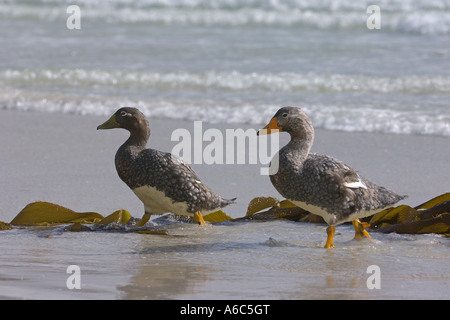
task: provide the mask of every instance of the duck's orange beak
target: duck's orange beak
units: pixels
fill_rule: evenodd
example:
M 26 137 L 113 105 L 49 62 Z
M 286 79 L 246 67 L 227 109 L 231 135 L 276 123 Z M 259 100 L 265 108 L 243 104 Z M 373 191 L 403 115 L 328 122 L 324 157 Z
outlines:
M 258 131 L 257 135 L 262 135 L 274 133 L 282 131 L 282 130 L 277 124 L 277 118 L 275 117 L 273 117 L 269 123 L 269 124 L 265 126 L 265 127 Z

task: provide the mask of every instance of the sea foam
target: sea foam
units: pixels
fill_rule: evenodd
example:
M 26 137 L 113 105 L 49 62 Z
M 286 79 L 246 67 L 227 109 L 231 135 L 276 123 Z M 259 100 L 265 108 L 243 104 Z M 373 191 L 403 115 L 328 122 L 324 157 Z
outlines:
M 107 23 L 132 23 L 222 26 L 257 26 L 308 27 L 327 29 L 362 29 L 366 28 L 367 6 L 374 4 L 369 1 L 361 1 L 345 0 L 337 2 L 330 0 L 313 1 L 291 0 L 258 1 L 254 0 L 148 0 L 135 2 L 126 0 L 92 1 L 76 1 L 82 11 L 83 20 L 94 21 L 103 21 Z M 426 34 L 450 34 L 450 0 L 427 1 L 413 0 L 398 0 L 390 1 L 384 0 L 377 3 L 382 13 L 382 28 L 399 32 Z M 58 1 L 35 1 L 40 4 L 38 11 L 34 2 L 21 1 L 0 3 L 0 16 L 11 18 L 21 18 L 45 20 L 61 20 L 65 7 Z

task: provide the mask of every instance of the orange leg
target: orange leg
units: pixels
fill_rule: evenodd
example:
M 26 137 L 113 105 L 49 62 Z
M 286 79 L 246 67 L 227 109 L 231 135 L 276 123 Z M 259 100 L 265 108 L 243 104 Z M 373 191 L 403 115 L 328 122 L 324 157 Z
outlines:
M 325 245 L 324 248 L 335 248 L 334 244 L 333 243 L 334 236 L 335 232 L 335 227 L 336 226 L 332 225 L 328 227 L 326 231 L 327 231 L 327 240 Z
M 359 219 L 357 219 L 352 221 L 353 226 L 355 230 L 355 235 L 354 239 L 358 240 L 364 237 L 371 238 L 369 234 L 364 228 L 366 225 L 366 227 L 369 225 L 360 222 Z
M 194 215 L 194 221 L 198 223 L 200 225 L 206 225 L 206 224 L 200 211 L 197 211 Z

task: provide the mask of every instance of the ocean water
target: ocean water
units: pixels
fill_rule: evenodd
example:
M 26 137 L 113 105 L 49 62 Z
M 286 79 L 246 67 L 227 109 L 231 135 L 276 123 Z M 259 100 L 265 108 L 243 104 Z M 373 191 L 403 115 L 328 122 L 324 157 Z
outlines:
M 180 223 L 165 225 L 171 235 L 163 236 L 124 233 L 120 230 L 107 232 L 64 232 L 66 226 L 2 231 L 0 246 L 8 249 L 14 242 L 14 250 L 3 250 L 0 262 L 0 299 L 129 299 L 222 300 L 227 301 L 244 300 L 355 299 L 448 299 L 450 279 L 448 271 L 450 266 L 448 240 L 437 235 L 405 235 L 372 233 L 372 240 L 351 241 L 354 232 L 352 225 L 340 226 L 335 238 L 336 250 L 322 249 L 326 237 L 325 226 L 281 221 L 262 223 L 229 223 L 201 228 L 197 225 Z M 80 289 L 70 289 L 67 283 L 74 275 L 66 270 L 71 265 L 78 265 Z M 373 280 L 371 266 L 379 267 L 379 280 Z M 158 218 L 152 222 L 164 226 Z M 174 313 L 181 312 L 171 308 L 167 312 Z M 280 314 L 272 309 L 271 316 Z M 375 289 L 372 284 L 380 284 Z M 154 305 L 160 310 L 162 305 Z
M 169 234 L 165 236 L 125 232 L 130 228 L 114 224 L 94 232 L 65 232 L 66 225 L 22 228 L 0 231 L 0 299 L 163 299 L 190 300 L 223 299 L 225 303 L 231 300 L 264 299 L 448 299 L 450 295 L 450 239 L 439 235 L 405 235 L 370 232 L 373 240 L 353 241 L 354 231 L 351 225 L 340 225 L 336 227 L 335 250 L 323 249 L 326 237 L 326 225 L 279 220 L 264 222 L 227 222 L 204 227 L 154 216 L 147 226 L 167 229 Z M 102 116 L 77 116 L 31 112 L 10 112 L 2 109 L 0 116 L 0 149 L 4 150 L 1 159 L 0 221 L 9 222 L 29 203 L 38 200 L 49 201 L 80 212 L 95 211 L 105 216 L 121 208 L 128 210 L 133 217 L 140 218 L 143 213 L 142 203 L 117 176 L 114 166 L 114 154 L 127 135 L 123 130 L 95 131 L 96 126 L 106 119 Z M 417 136 L 412 139 L 405 135 L 353 134 L 326 131 L 324 150 L 344 148 L 351 151 L 347 158 L 373 169 L 370 176 L 399 192 L 410 194 L 407 203 L 414 206 L 446 190 L 445 172 L 445 138 L 432 136 Z M 201 179 L 225 197 L 238 197 L 236 204 L 224 209 L 233 219 L 244 216 L 249 202 L 253 197 L 262 195 L 280 198 L 267 177 L 259 175 L 260 165 L 202 165 L 194 166 Z M 158 150 L 170 144 L 170 134 L 177 121 L 155 120 L 151 143 Z M 66 272 L 70 264 L 80 267 L 81 289 L 68 289 L 67 282 L 73 274 Z M 373 265 L 380 267 L 380 289 L 368 289 L 367 282 L 371 274 L 366 270 Z M 414 150 L 421 150 L 416 157 L 409 156 Z M 177 312 L 172 305 L 165 312 Z M 364 141 L 372 148 L 360 147 Z M 164 308 L 156 302 L 153 309 Z M 270 316 L 280 316 L 273 309 Z M 411 191 L 419 189 L 417 198 Z M 390 139 L 385 150 L 386 138 Z M 240 123 L 229 126 L 241 127 Z M 246 129 L 252 125 L 241 125 Z
M 0 0 L 0 108 L 4 109 L 103 115 L 108 116 L 120 106 L 139 106 L 148 116 L 156 118 L 202 120 L 211 123 L 235 123 L 264 124 L 280 106 L 293 105 L 302 107 L 309 113 L 316 127 L 333 130 L 450 136 L 450 0 L 341 1 L 325 0 L 147 0 L 139 1 L 117 0 L 87 1 L 24 0 L 10 1 Z M 68 29 L 66 22 L 70 15 L 65 11 L 72 3 L 80 6 L 80 29 Z M 368 6 L 374 4 L 380 7 L 380 29 L 367 29 Z
M 350 159 L 374 168 L 373 175 L 383 184 L 397 185 L 400 191 L 439 189 L 447 171 L 440 169 L 447 153 L 427 141 L 441 141 L 450 136 L 450 0 L 390 0 L 370 1 L 348 0 L 97 0 L 0 0 L 0 109 L 32 111 L 25 122 L 33 125 L 21 126 L 12 121 L 2 126 L 6 133 L 0 138 L 14 157 L 2 158 L 2 221 L 10 221 L 28 202 L 46 200 L 77 210 L 110 213 L 105 209 L 125 207 L 138 219 L 142 212 L 141 203 L 116 176 L 113 161 L 115 149 L 123 140 L 118 132 L 98 134 L 94 128 L 120 106 L 137 106 L 154 119 L 204 120 L 209 126 L 228 124 L 233 127 L 243 124 L 261 128 L 280 106 L 295 105 L 306 109 L 316 127 L 332 130 L 395 133 L 399 139 L 410 135 L 429 135 L 433 137 L 416 137 L 431 148 L 416 146 L 420 157 L 411 157 L 409 147 L 405 142 L 390 160 L 388 151 L 370 148 L 363 159 Z M 187 223 L 166 224 L 163 218 L 153 217 L 149 226 L 167 227 L 169 236 L 145 235 L 114 230 L 93 232 L 65 232 L 65 226 L 13 229 L 0 232 L 0 299 L 225 299 L 448 299 L 450 291 L 449 239 L 438 235 L 405 235 L 372 233 L 373 241 L 351 241 L 354 233 L 351 225 L 337 226 L 334 251 L 323 249 L 326 236 L 325 225 L 277 221 L 258 223 L 225 223 L 203 228 Z M 253 192 L 278 196 L 267 178 L 259 183 L 249 167 L 235 169 L 241 176 L 236 180 L 222 167 L 201 165 L 204 174 L 231 197 L 238 196 L 239 206 L 229 208 L 232 217 L 242 217 Z M 379 5 L 381 12 L 381 30 L 369 30 L 366 25 L 368 5 Z M 81 30 L 67 29 L 67 6 L 77 4 L 81 11 Z M 79 265 L 81 272 L 81 290 L 67 288 L 69 265 Z M 374 265 L 381 269 L 381 289 L 369 289 L 367 268 Z M 61 127 L 55 128 L 56 119 L 34 118 L 35 112 L 85 115 L 85 118 L 60 116 Z M 169 135 L 165 133 L 153 142 L 164 144 Z M 403 169 L 396 172 L 389 162 Z M 364 137 L 359 139 L 357 145 L 364 145 Z

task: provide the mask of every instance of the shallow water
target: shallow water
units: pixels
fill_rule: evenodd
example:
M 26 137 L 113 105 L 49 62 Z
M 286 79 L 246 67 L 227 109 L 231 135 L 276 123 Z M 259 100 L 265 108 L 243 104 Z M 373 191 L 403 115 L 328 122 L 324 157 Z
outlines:
M 450 75 L 450 12 L 449 0 L 439 0 L 428 3 L 420 0 L 384 1 L 379 4 L 381 12 L 381 30 L 370 30 L 366 27 L 368 1 L 308 1 L 286 0 L 280 1 L 230 0 L 150 0 L 134 2 L 120 0 L 78 1 L 81 12 L 81 30 L 68 30 L 66 24 L 68 3 L 53 0 L 37 1 L 18 0 L 13 2 L 0 0 L 0 35 L 2 42 L 0 49 L 0 107 L 15 110 L 103 115 L 108 116 L 120 105 L 138 105 L 148 116 L 169 119 L 200 120 L 211 123 L 240 123 L 263 124 L 282 105 L 296 105 L 304 108 L 312 118 L 315 127 L 333 130 L 450 136 L 450 114 L 448 110 Z
M 373 241 L 351 241 L 353 234 L 352 226 L 338 226 L 334 250 L 324 250 L 327 226 L 283 221 L 256 223 L 227 223 L 204 228 L 184 223 L 163 225 L 163 220 L 156 217 L 151 221 L 169 230 L 169 236 L 163 236 L 107 231 L 87 232 L 63 232 L 65 227 L 17 229 L 0 232 L 0 298 L 55 299 L 306 299 L 314 298 L 389 299 L 448 299 L 450 284 L 450 239 L 434 235 L 404 235 L 372 233 Z M 0 144 L 9 153 L 3 153 L 1 170 L 4 186 L 0 195 L 0 221 L 10 222 L 27 203 L 39 200 L 53 202 L 77 211 L 96 211 L 105 216 L 123 207 L 139 219 L 143 211 L 142 204 L 118 177 L 114 167 L 114 152 L 126 136 L 125 132 L 98 133 L 95 126 L 105 120 L 101 117 L 91 117 L 2 111 L 2 129 L 9 134 L 0 136 Z M 345 157 L 378 182 L 410 195 L 406 203 L 414 206 L 446 191 L 448 184 L 444 174 L 449 167 L 433 155 L 444 152 L 447 140 L 434 137 L 383 136 L 340 133 L 332 133 L 317 138 L 326 152 L 337 152 L 343 147 Z M 251 199 L 256 196 L 272 196 L 280 198 L 267 177 L 259 175 L 260 166 L 240 165 L 218 166 L 198 165 L 194 168 L 214 190 L 227 197 L 239 197 L 236 204 L 226 208 L 225 212 L 235 219 L 243 216 Z M 154 122 L 152 145 L 159 149 L 167 148 L 171 130 L 177 127 L 190 127 L 190 123 L 164 122 Z M 66 285 L 68 266 L 74 264 L 81 268 L 81 290 L 69 290 Z M 381 273 L 381 289 L 367 290 L 367 267 L 371 265 L 379 265 Z M 423 150 L 417 157 L 407 157 L 416 150 Z M 364 142 L 370 141 L 371 148 L 360 148 Z M 338 146 L 334 141 L 344 141 Z
M 36 112 L 10 113 L 3 110 L 0 140 L 2 155 L 1 221 L 10 221 L 27 203 L 43 199 L 76 209 L 110 213 L 124 206 L 137 217 L 143 206 L 116 176 L 113 162 L 115 150 L 123 141 L 124 133 L 98 133 L 94 129 L 121 105 L 138 105 L 152 120 L 152 147 L 170 152 L 170 134 L 177 128 L 192 128 L 192 120 L 203 120 L 216 128 L 241 127 L 246 123 L 259 130 L 281 105 L 299 105 L 311 115 L 316 128 L 373 134 L 344 136 L 339 132 L 318 134 L 315 147 L 351 164 L 378 183 L 410 195 L 408 204 L 414 205 L 447 191 L 448 156 L 450 73 L 450 28 L 449 1 L 398 0 L 381 2 L 382 29 L 370 31 L 365 26 L 368 1 L 302 1 L 210 0 L 78 1 L 82 12 L 81 30 L 66 29 L 67 3 L 58 1 L 0 1 L 0 109 Z M 205 228 L 185 224 L 169 225 L 170 236 L 161 236 L 111 232 L 63 232 L 63 227 L 20 229 L 0 232 L 0 298 L 187 299 L 229 299 L 386 298 L 449 298 L 450 268 L 449 239 L 433 235 L 414 236 L 373 234 L 374 241 L 352 242 L 352 226 L 339 226 L 335 250 L 324 250 L 325 226 L 278 221 L 274 222 L 226 224 Z M 231 210 L 232 217 L 240 217 L 253 196 L 278 195 L 269 182 L 241 166 L 199 166 L 195 168 L 205 180 L 226 197 L 238 197 L 238 203 Z M 74 264 L 81 268 L 81 290 L 67 290 L 67 266 Z M 367 290 L 367 266 L 378 265 L 381 271 L 381 289 Z M 162 122 L 157 119 L 186 120 L 190 122 Z M 377 133 L 402 134 L 402 138 Z M 90 115 L 85 117 L 72 117 L 67 114 Z
M 352 241 L 353 229 L 351 225 L 338 226 L 335 241 L 336 249 L 327 250 L 322 248 L 326 237 L 325 226 L 321 225 L 283 221 L 266 222 L 230 222 L 212 226 L 200 227 L 194 224 L 178 223 L 163 225 L 170 231 L 167 236 L 117 232 L 63 232 L 63 226 L 47 228 L 16 229 L 2 232 L 0 247 L 3 255 L 0 265 L 0 298 L 51 299 L 448 299 L 450 292 L 450 239 L 435 235 L 424 235 L 420 236 L 372 233 L 372 240 Z M 81 289 L 69 290 L 65 284 L 70 275 L 66 273 L 67 266 L 76 264 L 80 267 Z M 372 264 L 380 267 L 380 289 L 367 289 L 367 279 L 372 275 L 366 271 Z M 161 224 L 162 219 L 152 219 L 151 224 Z

